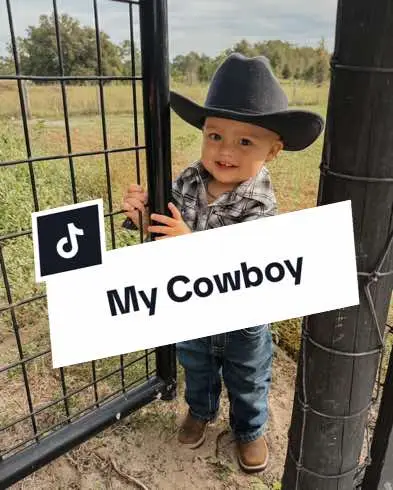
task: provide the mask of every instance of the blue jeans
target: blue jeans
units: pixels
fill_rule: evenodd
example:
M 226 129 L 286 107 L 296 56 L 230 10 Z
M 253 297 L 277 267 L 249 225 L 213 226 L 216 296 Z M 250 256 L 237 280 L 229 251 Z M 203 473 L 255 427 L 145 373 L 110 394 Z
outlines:
M 221 389 L 221 373 L 228 392 L 230 407 L 229 422 L 236 439 L 243 442 L 255 440 L 265 432 L 268 416 L 268 396 L 271 380 L 271 372 L 273 352 L 273 346 L 270 325 L 263 325 L 245 329 L 178 343 L 177 348 L 178 358 L 185 371 L 185 379 L 186 383 L 185 398 L 190 408 L 191 415 L 198 419 L 208 421 L 214 419 L 218 412 Z

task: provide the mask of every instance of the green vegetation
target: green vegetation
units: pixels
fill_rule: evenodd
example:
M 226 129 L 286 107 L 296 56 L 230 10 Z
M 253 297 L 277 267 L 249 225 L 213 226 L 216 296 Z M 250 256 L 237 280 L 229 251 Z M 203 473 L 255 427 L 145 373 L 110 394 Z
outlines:
M 29 26 L 24 38 L 19 37 L 17 41 L 21 70 L 23 74 L 37 76 L 58 76 L 60 72 L 60 65 L 58 55 L 54 14 L 50 15 L 40 15 L 38 26 Z M 97 53 L 95 29 L 91 27 L 81 26 L 79 21 L 66 14 L 62 14 L 59 18 L 59 28 L 61 39 L 64 75 L 71 76 L 89 76 L 97 74 Z M 101 75 L 111 75 L 115 76 L 132 74 L 130 42 L 126 40 L 119 45 L 114 44 L 105 32 L 100 32 L 100 46 L 102 65 Z M 14 67 L 11 46 L 8 46 L 9 56 L 0 57 L 0 74 L 7 74 L 14 73 Z M 135 56 L 135 65 L 136 73 L 140 73 L 140 53 L 136 49 Z
M 34 200 L 38 201 L 39 209 L 46 209 L 73 203 L 69 159 L 60 159 L 54 161 L 46 160 L 34 163 L 13 165 L 0 168 L 0 236 L 31 229 L 31 213 L 35 211 Z M 299 153 L 284 153 L 269 166 L 281 213 L 315 206 L 319 174 L 318 168 L 321 151 L 322 137 L 311 148 Z M 33 157 L 67 154 L 66 135 L 59 103 L 46 87 L 33 86 L 31 99 L 33 111 L 40 115 L 40 119 L 33 119 L 28 126 Z M 35 284 L 31 236 L 27 235 L 4 241 L 2 247 L 13 301 L 19 301 L 45 292 L 44 284 Z M 101 118 L 96 114 L 83 114 L 82 100 L 94 99 L 95 88 L 68 86 L 72 152 L 79 153 L 103 149 Z M 134 145 L 133 109 L 130 104 L 130 87 L 109 85 L 106 89 L 107 131 L 108 143 L 110 148 L 126 148 Z M 74 158 L 71 163 L 75 176 L 77 197 L 79 201 L 103 198 L 106 213 L 110 207 L 104 158 L 100 156 Z M 23 333 L 29 331 L 26 341 L 27 352 L 33 354 L 48 345 L 45 301 L 40 300 L 16 309 L 17 320 Z M 172 119 L 172 160 L 174 176 L 199 155 L 200 133 L 173 114 Z M 136 152 L 121 152 L 109 155 L 110 176 L 112 195 L 112 207 L 116 212 L 121 209 L 122 196 L 128 184 L 137 181 Z M 26 148 L 20 119 L 11 120 L 0 116 L 0 161 L 20 160 L 26 157 Z M 299 86 L 294 100 L 292 83 L 282 82 L 289 98 L 323 115 L 326 111 L 327 86 L 318 87 L 304 82 Z M 114 218 L 115 242 L 111 240 L 110 221 L 106 218 L 107 247 L 130 245 L 139 241 L 139 233 L 128 233 L 120 227 L 123 217 L 119 215 Z M 299 322 L 292 320 L 289 325 L 276 326 L 276 338 L 293 355 L 297 354 Z M 207 84 L 189 86 L 173 81 L 172 87 L 200 102 L 205 99 Z M 1 340 L 12 334 L 12 325 L 8 313 L 0 316 Z M 10 110 L 11 105 L 1 104 L 1 100 L 17 100 L 16 86 L 3 98 L 0 89 L 0 106 L 2 112 Z M 1 361 L 10 362 L 17 357 L 16 344 L 3 353 Z M 144 153 L 140 152 L 141 181 L 146 184 Z M 4 285 L 0 282 L 0 304 L 7 303 Z M 139 126 L 139 141 L 143 144 L 143 126 Z M 34 176 L 36 195 L 34 196 L 31 180 Z M 138 117 L 141 121 L 141 101 L 139 99 Z
M 247 56 L 263 55 L 269 58 L 273 69 L 277 77 L 285 79 L 302 80 L 320 85 L 328 79 L 330 56 L 322 38 L 317 48 L 299 46 L 278 40 L 263 41 L 252 44 L 244 39 L 213 57 L 194 52 L 176 56 L 171 64 L 171 74 L 173 79 L 190 85 L 209 81 L 213 73 L 226 56 L 233 52 L 239 52 Z M 24 39 L 19 37 L 17 42 L 22 74 L 38 76 L 55 76 L 60 74 L 60 66 L 57 49 L 55 20 L 53 15 L 40 15 L 38 26 L 28 26 Z M 95 30 L 91 27 L 81 25 L 79 21 L 66 14 L 59 16 L 59 30 L 61 38 L 64 75 L 83 76 L 97 74 L 97 52 Z M 116 45 L 105 32 L 100 32 L 100 48 L 102 63 L 102 75 L 130 75 L 135 70 L 136 75 L 141 73 L 141 53 L 136 49 L 133 58 L 129 39 Z M 11 46 L 8 46 L 9 55 L 0 57 L 0 74 L 6 75 L 14 73 L 14 65 Z
M 234 52 L 238 52 L 250 57 L 254 56 L 263 55 L 269 58 L 273 70 L 277 76 L 286 80 L 291 79 L 313 82 L 319 85 L 328 79 L 330 56 L 322 39 L 317 48 L 307 47 L 299 47 L 287 42 L 276 40 L 263 41 L 252 44 L 246 40 L 242 40 L 229 49 L 225 50 L 216 57 L 211 58 L 206 55 L 193 52 L 183 55 L 176 56 L 172 64 L 172 78 L 191 84 L 209 81 L 213 73 L 226 56 Z

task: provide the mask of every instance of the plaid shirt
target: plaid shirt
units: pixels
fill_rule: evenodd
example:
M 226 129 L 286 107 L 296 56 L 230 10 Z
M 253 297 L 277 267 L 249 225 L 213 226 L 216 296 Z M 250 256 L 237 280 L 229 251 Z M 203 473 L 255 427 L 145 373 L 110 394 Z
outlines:
M 185 169 L 173 183 L 172 194 L 174 203 L 180 211 L 184 221 L 192 231 L 199 231 L 252 220 L 277 214 L 277 205 L 270 178 L 267 168 L 263 167 L 256 177 L 250 179 L 238 185 L 231 191 L 223 194 L 210 205 L 207 201 L 206 189 L 210 175 L 199 160 Z M 128 218 L 123 225 L 130 229 L 137 229 Z
M 277 215 L 277 205 L 270 178 L 267 168 L 263 167 L 256 177 L 250 179 L 238 185 L 231 191 L 223 194 L 211 204 L 207 203 L 206 188 L 210 176 L 200 161 L 196 161 L 182 172 L 173 184 L 172 194 L 174 202 L 180 211 L 185 222 L 192 231 L 199 231 L 256 219 L 262 217 Z

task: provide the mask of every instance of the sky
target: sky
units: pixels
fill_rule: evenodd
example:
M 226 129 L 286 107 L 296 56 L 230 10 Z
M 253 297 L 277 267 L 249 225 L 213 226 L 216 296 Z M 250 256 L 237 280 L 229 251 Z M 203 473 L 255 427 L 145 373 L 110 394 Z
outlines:
M 194 51 L 214 56 L 224 49 L 233 46 L 238 40 L 245 39 L 254 42 L 272 39 L 280 39 L 299 45 L 316 46 L 319 40 L 324 37 L 329 50 L 333 50 L 334 42 L 337 0 L 168 0 L 169 44 L 170 57 Z M 128 6 L 124 3 L 108 0 L 97 0 L 99 10 L 100 28 L 109 34 L 112 40 L 118 43 L 129 37 L 129 27 Z M 15 31 L 18 36 L 24 37 L 28 25 L 37 25 L 40 14 L 50 14 L 53 7 L 53 0 L 10 0 Z M 93 0 L 57 0 L 58 10 L 79 19 L 82 25 L 93 25 Z M 6 44 L 10 38 L 5 0 L 0 0 L 0 54 L 4 54 Z M 136 22 L 135 28 L 136 36 L 140 32 Z M 137 7 L 135 7 L 135 16 L 137 19 Z

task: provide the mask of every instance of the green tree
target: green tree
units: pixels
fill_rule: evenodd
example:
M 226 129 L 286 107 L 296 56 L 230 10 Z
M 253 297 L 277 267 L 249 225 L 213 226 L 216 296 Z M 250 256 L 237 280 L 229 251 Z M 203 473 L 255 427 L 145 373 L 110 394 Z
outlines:
M 171 68 L 171 74 L 172 78 L 178 81 L 183 81 L 184 77 L 184 72 L 183 68 L 184 64 L 184 55 L 177 55 L 173 60 L 171 63 L 170 70 Z
M 18 38 L 18 43 L 22 70 L 25 75 L 40 75 L 55 76 L 60 74 L 60 67 L 57 50 L 55 25 L 54 16 L 40 15 L 38 26 L 28 26 L 26 38 Z M 63 14 L 59 19 L 59 26 L 61 38 L 64 74 L 70 76 L 82 76 L 98 74 L 96 38 L 94 28 L 81 26 L 80 22 L 67 14 Z M 102 68 L 102 75 L 120 75 L 124 72 L 121 56 L 121 48 L 113 43 L 105 32 L 100 32 Z
M 325 47 L 325 42 L 323 38 L 322 38 L 319 44 L 317 51 L 317 60 L 315 64 L 315 74 L 314 74 L 316 85 L 321 85 L 324 81 L 328 79 L 329 75 L 329 55 Z
M 135 74 L 140 76 L 142 71 L 141 64 L 141 54 L 140 50 L 134 47 L 134 60 L 132 60 L 132 52 L 130 40 L 124 40 L 120 45 L 120 57 L 122 65 L 122 70 L 124 75 L 128 76 L 132 76 L 132 61 L 134 61 L 135 67 Z
M 255 48 L 246 40 L 244 39 L 239 42 L 233 46 L 233 52 L 237 52 L 242 54 L 245 56 L 249 57 L 253 57 L 257 55 Z
M 292 77 L 291 76 L 292 74 L 288 64 L 285 64 L 283 69 L 282 72 L 282 76 L 284 79 L 288 79 Z
M 301 79 L 316 83 L 321 83 L 327 79 L 329 74 L 329 60 L 330 56 L 325 46 L 324 39 L 320 42 L 318 48 L 296 46 L 280 40 L 263 41 L 252 44 L 243 39 L 230 48 L 225 49 L 214 58 L 210 58 L 204 54 L 200 55 L 194 52 L 178 56 L 172 61 L 171 72 L 173 78 L 190 83 L 197 81 L 209 81 L 217 68 L 230 53 L 239 52 L 247 56 L 254 56 L 263 55 L 269 59 L 272 68 L 276 75 L 288 79 L 292 77 L 297 80 Z
M 315 80 L 315 65 L 311 65 L 304 71 L 303 76 L 304 80 L 308 81 L 310 82 Z
M 294 74 L 294 78 L 295 80 L 299 80 L 301 77 L 301 71 L 299 67 L 297 67 Z
M 13 61 L 11 57 L 0 57 L 0 75 L 14 75 L 15 73 L 15 67 Z
M 186 80 L 189 85 L 196 83 L 199 81 L 198 75 L 201 63 L 199 54 L 195 52 L 191 52 L 186 56 L 185 70 Z
M 207 57 L 204 55 L 200 56 L 197 52 L 191 52 L 186 55 L 179 55 L 175 57 L 172 63 L 172 76 L 177 79 L 185 82 L 191 85 L 199 81 L 200 81 L 200 75 L 204 76 L 208 75 L 202 67 L 206 61 Z
M 203 82 L 207 82 L 210 81 L 216 68 L 216 66 L 215 62 L 211 58 L 204 54 L 203 53 L 200 57 L 200 61 L 198 73 L 199 81 Z

